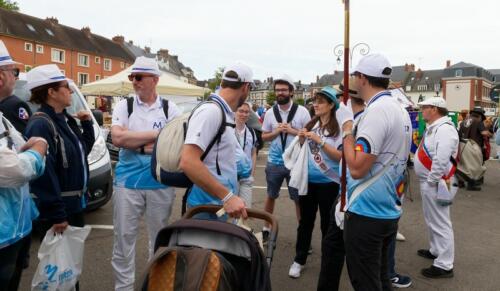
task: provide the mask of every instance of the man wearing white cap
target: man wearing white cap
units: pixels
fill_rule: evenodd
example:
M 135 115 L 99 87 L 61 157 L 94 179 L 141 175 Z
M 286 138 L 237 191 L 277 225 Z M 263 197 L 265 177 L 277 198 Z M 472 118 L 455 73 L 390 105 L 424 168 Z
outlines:
M 133 85 L 136 96 L 120 101 L 114 109 L 111 132 L 114 145 L 120 147 L 119 159 L 115 170 L 114 193 L 113 197 L 114 207 L 114 242 L 112 264 L 115 275 L 115 290 L 133 290 L 135 278 L 135 245 L 141 216 L 145 213 L 149 242 L 149 255 L 152 256 L 156 236 L 159 230 L 167 225 L 175 195 L 174 188 L 170 188 L 157 182 L 153 177 L 150 169 L 152 148 L 159 132 L 167 123 L 180 114 L 180 111 L 174 103 L 163 99 L 157 94 L 156 89 L 161 73 L 155 59 L 143 57 L 138 57 L 132 66 L 129 78 Z
M 262 129 L 263 131 L 262 140 L 271 142 L 269 149 L 268 160 L 265 168 L 267 187 L 267 196 L 265 201 L 264 210 L 273 214 L 276 199 L 279 197 L 281 187 L 285 179 L 288 185 L 290 178 L 290 171 L 285 167 L 283 159 L 283 154 L 299 131 L 310 121 L 311 117 L 308 111 L 305 107 L 294 103 L 292 99 L 295 88 L 295 85 L 291 77 L 285 74 L 274 81 L 274 91 L 276 95 L 276 104 L 269 110 L 265 113 Z M 296 210 L 296 216 L 298 221 L 300 220 L 299 195 L 297 188 L 288 187 L 289 196 L 294 202 Z M 269 234 L 269 230 L 267 224 L 263 229 L 264 240 L 266 240 Z
M 388 248 L 391 241 L 395 239 L 401 210 L 405 169 L 411 141 L 411 123 L 408 115 L 387 90 L 392 69 L 387 59 L 379 54 L 372 54 L 361 59 L 355 69 L 352 87 L 367 104 L 364 114 L 360 118 L 355 129 L 353 128 L 352 113 L 346 106 L 342 105 L 337 114 L 343 125 L 343 143 L 347 170 L 347 210 L 345 214 L 344 233 L 347 266 L 351 282 L 355 290 L 391 290 L 392 288 L 388 272 Z
M 459 138 L 456 128 L 448 116 L 448 111 L 446 107 L 446 101 L 440 97 L 432 97 L 418 104 L 421 108 L 423 119 L 427 122 L 427 127 L 416 153 L 415 166 L 415 172 L 419 178 L 424 218 L 429 230 L 430 242 L 430 249 L 422 249 L 417 252 L 419 256 L 434 260 L 433 265 L 429 268 L 421 270 L 423 275 L 430 278 L 436 278 L 453 277 L 454 247 L 454 237 L 450 215 L 450 206 L 457 189 L 456 182 L 453 177 L 456 169 L 456 157 L 458 153 Z
M 189 121 L 185 142 L 181 154 L 180 167 L 194 184 L 188 195 L 187 206 L 192 207 L 204 204 L 222 205 L 227 214 L 232 217 L 247 217 L 244 200 L 234 194 L 237 190 L 237 174 L 235 149 L 239 146 L 235 135 L 234 112 L 245 102 L 253 83 L 253 74 L 251 69 L 243 63 L 237 63 L 225 68 L 218 93 L 210 95 L 210 101 L 204 103 L 194 110 Z M 209 147 L 221 128 L 223 133 L 216 143 Z M 213 216 L 209 215 L 204 218 L 217 219 Z M 207 151 L 204 160 L 200 158 Z
M 30 236 L 32 229 L 32 221 L 38 216 L 38 212 L 31 198 L 28 182 L 43 173 L 45 164 L 44 160 L 47 149 L 47 141 L 42 138 L 35 137 L 25 142 L 22 136 L 4 116 L 0 110 L 0 210 L 2 214 L 0 232 L 0 290 L 17 290 L 20 281 L 24 259 L 29 252 L 30 244 Z M 0 102 L 12 94 L 19 71 L 16 67 L 19 63 L 13 61 L 3 43 L 0 39 Z

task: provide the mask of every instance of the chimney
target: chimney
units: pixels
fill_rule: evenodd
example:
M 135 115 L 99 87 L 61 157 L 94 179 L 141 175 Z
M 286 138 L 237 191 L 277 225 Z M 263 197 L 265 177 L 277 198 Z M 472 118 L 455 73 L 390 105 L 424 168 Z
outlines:
M 54 17 L 47 17 L 46 20 L 48 22 L 53 26 L 58 25 L 58 19 Z
M 91 31 L 89 27 L 87 26 L 88 27 L 83 27 L 81 30 L 87 38 L 90 38 L 91 36 Z
M 416 79 L 420 80 L 422 78 L 423 74 L 423 73 L 420 68 L 419 68 L 416 73 Z
M 409 71 L 409 67 L 408 63 L 405 63 L 405 67 L 404 71 L 407 72 Z
M 410 66 L 410 72 L 414 72 L 415 70 L 415 66 L 416 65 L 412 64 Z
M 124 36 L 118 35 L 116 37 L 115 35 L 112 39 L 112 41 L 120 45 L 123 45 L 125 41 Z
M 338 72 L 337 70 L 334 70 L 334 71 L 335 76 Z
M 150 54 L 151 52 L 151 48 L 146 46 L 145 45 L 144 49 L 146 52 L 146 53 Z
M 451 60 L 447 60 L 446 63 L 446 68 L 450 67 L 451 65 Z
M 172 55 L 172 58 L 176 61 L 178 61 L 178 56 L 176 55 Z
M 167 49 L 160 49 L 159 51 L 158 49 L 157 56 L 159 60 L 161 60 L 165 61 L 168 60 L 169 52 Z

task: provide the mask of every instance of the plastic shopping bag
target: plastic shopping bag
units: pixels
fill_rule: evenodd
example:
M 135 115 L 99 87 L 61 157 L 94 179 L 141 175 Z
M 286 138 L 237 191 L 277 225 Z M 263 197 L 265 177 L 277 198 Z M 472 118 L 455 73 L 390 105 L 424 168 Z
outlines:
M 63 234 L 55 234 L 52 229 L 47 232 L 43 240 L 38 253 L 39 263 L 36 272 L 32 281 L 32 291 L 65 291 L 74 290 L 77 282 L 82 271 L 84 244 L 85 240 L 90 232 L 90 226 L 80 227 L 76 227 L 68 226 Z

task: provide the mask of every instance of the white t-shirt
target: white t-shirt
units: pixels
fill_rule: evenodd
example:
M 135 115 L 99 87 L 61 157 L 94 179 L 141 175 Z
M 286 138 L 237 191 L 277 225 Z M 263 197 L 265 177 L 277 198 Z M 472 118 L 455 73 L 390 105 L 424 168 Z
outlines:
M 235 134 L 234 127 L 226 126 L 225 130 L 221 138 L 220 143 L 216 143 L 212 148 L 203 161 L 213 176 L 222 184 L 233 192 L 237 191 L 237 175 L 235 149 L 238 146 Z M 197 108 L 193 113 L 190 119 L 186 136 L 185 144 L 197 145 L 202 151 L 206 150 L 208 146 L 215 136 L 222 122 L 221 108 L 216 104 L 210 103 L 206 103 Z M 221 200 L 204 191 L 196 185 L 194 185 L 189 195 L 188 202 L 189 206 L 194 206 L 202 204 L 221 204 Z M 234 124 L 234 114 L 225 100 L 218 95 L 212 94 L 211 98 L 220 103 L 224 109 L 224 113 L 226 116 L 226 123 Z M 222 175 L 217 174 L 216 159 L 218 163 Z
M 281 133 L 272 141 L 269 150 L 268 158 L 268 162 L 277 165 L 285 165 L 282 157 L 284 151 L 283 150 L 281 138 Z M 310 121 L 311 117 L 308 111 L 305 107 L 299 105 L 293 119 L 290 123 L 293 128 L 299 130 L 304 128 L 306 124 Z M 272 132 L 276 130 L 278 123 L 275 117 L 273 108 L 271 107 L 265 114 L 264 120 L 262 128 L 263 132 Z M 286 123 L 288 115 L 292 107 L 292 103 L 291 102 L 289 109 L 286 111 L 279 109 L 279 112 L 283 123 Z M 294 139 L 295 136 L 287 134 L 285 149 L 289 146 L 290 142 Z
M 362 192 L 359 197 L 348 206 L 349 211 L 361 215 L 379 219 L 397 219 L 401 214 L 403 178 L 411 143 L 412 129 L 411 122 L 408 114 L 400 105 L 396 99 L 391 97 L 389 91 L 383 91 L 372 97 L 360 118 L 355 129 L 356 146 L 355 150 L 374 155 L 376 156 L 376 160 L 366 176 L 360 179 L 353 179 L 347 170 L 347 194 L 349 199 L 356 187 L 382 171 L 385 164 L 389 168 L 381 177 Z
M 168 121 L 164 113 L 162 101 L 160 96 L 158 96 L 155 103 L 150 106 L 143 102 L 135 95 L 133 105 L 133 113 L 128 117 L 127 100 L 125 99 L 120 101 L 114 108 L 112 119 L 112 126 L 117 125 L 126 128 L 131 131 L 141 132 L 140 131 L 160 130 L 170 121 L 181 113 L 180 109 L 171 101 L 168 102 Z M 115 185 L 131 189 L 160 189 L 167 187 L 159 183 L 155 180 L 151 174 L 151 156 L 141 154 L 137 151 L 121 148 L 119 155 L 119 160 L 116 166 L 115 173 Z
M 252 135 L 251 129 L 246 126 L 245 127 L 241 132 L 237 129 L 235 129 L 237 140 L 239 144 L 247 156 L 251 161 L 252 158 L 252 153 L 253 151 L 256 147 L 257 138 L 254 133 L 254 135 Z

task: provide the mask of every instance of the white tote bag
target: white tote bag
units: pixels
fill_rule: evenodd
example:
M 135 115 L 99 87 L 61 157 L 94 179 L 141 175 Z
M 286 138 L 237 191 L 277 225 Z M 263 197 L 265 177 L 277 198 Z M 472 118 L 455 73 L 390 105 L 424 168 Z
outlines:
M 51 228 L 46 234 L 38 252 L 39 263 L 32 282 L 32 291 L 66 291 L 75 290 L 75 286 L 82 272 L 84 245 L 85 240 L 90 232 L 90 226 L 80 227 L 76 227 L 68 226 L 63 234 L 55 234 Z

